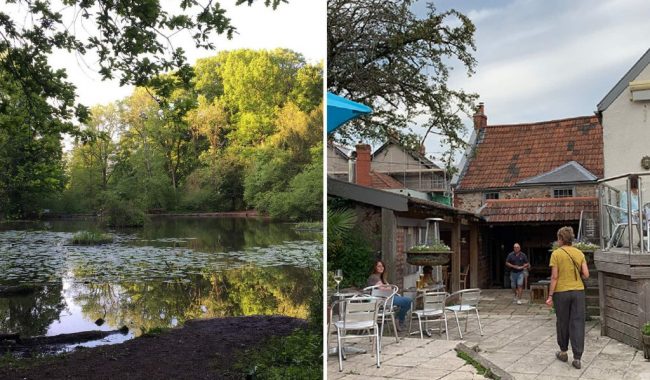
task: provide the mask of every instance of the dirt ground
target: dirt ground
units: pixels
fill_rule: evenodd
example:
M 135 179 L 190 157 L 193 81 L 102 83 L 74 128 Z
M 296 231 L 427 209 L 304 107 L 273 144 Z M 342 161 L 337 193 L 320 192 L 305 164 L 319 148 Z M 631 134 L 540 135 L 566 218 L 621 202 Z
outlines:
M 71 353 L 34 363 L 27 368 L 0 367 L 0 379 L 114 379 L 123 380 L 148 379 L 239 379 L 243 377 L 230 371 L 241 350 L 253 347 L 266 338 L 273 336 L 287 335 L 297 328 L 306 326 L 304 320 L 279 316 L 252 316 L 188 321 L 183 328 L 176 328 L 156 336 L 136 338 L 121 344 L 78 350 Z

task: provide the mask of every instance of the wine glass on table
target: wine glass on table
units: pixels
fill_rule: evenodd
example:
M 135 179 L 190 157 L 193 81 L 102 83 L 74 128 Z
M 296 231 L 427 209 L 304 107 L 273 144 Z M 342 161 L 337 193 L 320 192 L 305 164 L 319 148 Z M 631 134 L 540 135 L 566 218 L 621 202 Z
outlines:
M 340 293 L 339 289 L 339 285 L 343 278 L 342 270 L 340 269 L 336 269 L 334 275 L 334 281 L 336 282 L 337 286 L 337 294 L 339 294 Z

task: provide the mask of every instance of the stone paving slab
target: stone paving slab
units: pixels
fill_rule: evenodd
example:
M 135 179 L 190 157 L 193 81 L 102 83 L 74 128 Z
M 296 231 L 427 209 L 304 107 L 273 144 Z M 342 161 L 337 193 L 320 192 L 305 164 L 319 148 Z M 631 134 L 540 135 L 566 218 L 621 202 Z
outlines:
M 600 326 L 597 320 L 588 321 L 586 325 L 585 351 L 582 360 L 582 370 L 571 367 L 571 353 L 567 364 L 556 360 L 554 354 L 558 350 L 555 333 L 555 317 L 546 305 L 525 303 L 520 306 L 512 302 L 512 293 L 507 290 L 484 290 L 481 297 L 480 314 L 484 335 L 480 335 L 476 315 L 470 315 L 465 333 L 465 316 L 458 316 L 463 336 L 461 340 L 453 313 L 448 316 L 449 341 L 434 332 L 433 337 L 420 339 L 419 334 L 408 336 L 406 332 L 400 333 L 401 340 L 398 345 L 390 332 L 386 332 L 381 355 L 381 368 L 376 368 L 374 358 L 367 354 L 349 355 L 344 364 L 344 371 L 339 373 L 337 356 L 329 356 L 327 363 L 328 379 L 357 379 L 380 378 L 407 379 L 466 379 L 485 378 L 476 372 L 475 368 L 456 356 L 455 348 L 461 341 L 470 347 L 478 346 L 481 355 L 518 380 L 572 379 L 587 380 L 650 380 L 650 361 L 645 360 L 641 351 L 607 337 L 600 336 Z M 356 343 L 360 347 L 369 348 L 370 342 L 366 340 Z

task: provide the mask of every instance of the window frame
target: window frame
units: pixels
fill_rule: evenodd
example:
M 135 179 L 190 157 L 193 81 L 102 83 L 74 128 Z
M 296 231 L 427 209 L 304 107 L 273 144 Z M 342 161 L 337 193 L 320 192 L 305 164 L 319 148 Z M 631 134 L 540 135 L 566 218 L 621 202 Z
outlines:
M 551 190 L 551 197 L 555 199 L 564 198 L 570 198 L 575 197 L 576 191 L 575 186 L 562 186 L 558 187 L 553 187 Z M 570 195 L 566 195 L 556 196 L 556 192 L 561 192 L 564 191 L 570 191 Z

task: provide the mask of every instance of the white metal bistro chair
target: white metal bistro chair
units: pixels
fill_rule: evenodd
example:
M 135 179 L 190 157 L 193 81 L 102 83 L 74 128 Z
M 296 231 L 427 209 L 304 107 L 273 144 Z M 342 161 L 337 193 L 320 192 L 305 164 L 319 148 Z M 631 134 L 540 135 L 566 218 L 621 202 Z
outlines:
M 608 249 L 620 246 L 625 231 L 628 226 L 627 217 L 627 210 L 617 206 L 608 204 L 605 204 L 605 208 L 610 222 L 611 234 L 606 247 Z M 634 225 L 638 224 L 637 221 L 638 217 L 633 216 L 632 223 Z
M 394 305 L 393 304 L 393 300 L 399 289 L 397 285 L 378 285 L 367 287 L 363 289 L 364 293 L 368 293 L 372 296 L 380 298 L 381 303 L 378 312 L 378 320 L 381 324 L 379 339 L 380 339 L 380 351 L 382 346 L 381 342 L 383 338 L 384 327 L 388 317 L 392 323 L 392 327 L 395 335 L 396 342 L 399 343 L 399 338 L 396 325 Z
M 446 292 L 432 291 L 426 291 L 421 295 L 423 308 L 412 312 L 412 316 L 416 316 L 418 320 L 419 330 L 421 339 L 423 339 L 423 333 L 426 329 L 426 324 L 438 321 L 440 334 L 442 334 L 442 323 L 443 321 L 447 340 L 449 340 L 448 330 L 448 326 L 445 308 L 446 299 L 448 294 Z M 411 318 L 409 322 L 409 336 L 411 333 L 411 329 L 413 318 Z
M 361 295 L 336 302 L 341 309 L 341 320 L 334 322 L 337 332 L 337 340 L 339 364 L 339 371 L 343 371 L 343 360 L 345 357 L 345 349 L 343 345 L 343 340 L 364 338 L 371 337 L 371 354 L 373 346 L 376 352 L 376 364 L 378 369 L 380 367 L 379 330 L 377 323 L 377 315 L 379 307 L 382 302 L 379 298 L 365 295 Z
M 480 289 L 476 288 L 466 289 L 455 292 L 451 294 L 446 298 L 449 300 L 458 299 L 458 303 L 453 305 L 446 306 L 445 309 L 454 313 L 460 336 L 462 340 L 462 334 L 458 318 L 458 313 L 466 312 L 465 331 L 467 333 L 467 326 L 470 312 L 474 311 L 476 315 L 479 326 L 481 337 L 483 332 L 478 309 L 480 298 Z

